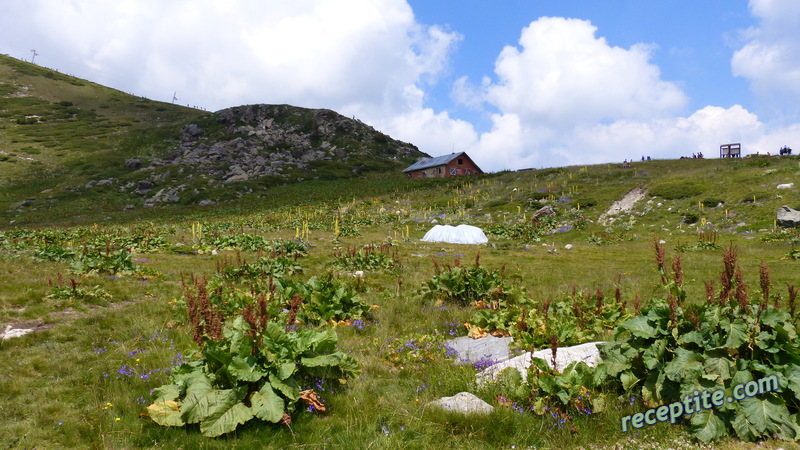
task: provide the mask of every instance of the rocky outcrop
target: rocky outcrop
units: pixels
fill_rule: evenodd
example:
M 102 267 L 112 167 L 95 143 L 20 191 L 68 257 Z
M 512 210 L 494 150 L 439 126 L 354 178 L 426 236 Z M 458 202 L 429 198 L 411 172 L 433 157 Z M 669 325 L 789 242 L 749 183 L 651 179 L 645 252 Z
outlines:
M 355 171 L 361 163 L 359 156 L 367 155 L 395 159 L 399 157 L 422 155 L 412 144 L 395 140 L 363 123 L 326 109 L 308 109 L 285 105 L 247 105 L 221 110 L 213 115 L 211 121 L 188 124 L 180 131 L 180 145 L 167 155 L 164 164 L 176 164 L 193 167 L 209 177 L 225 183 L 235 183 L 263 176 L 286 174 L 290 169 L 309 169 L 309 163 L 320 161 L 352 162 Z

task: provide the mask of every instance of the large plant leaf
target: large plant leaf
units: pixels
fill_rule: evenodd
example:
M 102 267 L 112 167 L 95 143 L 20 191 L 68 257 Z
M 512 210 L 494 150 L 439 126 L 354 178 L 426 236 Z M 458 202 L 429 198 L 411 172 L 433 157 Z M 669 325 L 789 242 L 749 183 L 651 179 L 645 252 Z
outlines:
M 169 400 L 167 401 L 158 401 L 148 406 L 147 409 L 150 416 L 157 424 L 164 426 L 182 426 L 186 423 L 182 420 L 179 406 L 177 402 L 173 400 Z
M 628 371 L 627 371 L 620 374 L 620 380 L 622 384 L 623 388 L 626 392 L 629 392 L 642 380 Z
M 699 352 L 676 347 L 674 359 L 665 365 L 664 371 L 668 378 L 676 382 L 680 382 L 685 378 L 695 378 L 703 375 L 703 364 L 702 366 L 703 356 Z
M 628 330 L 635 336 L 643 338 L 655 338 L 657 334 L 657 329 L 651 325 L 649 320 L 645 317 L 640 315 L 631 318 L 619 325 L 621 328 Z
M 659 366 L 662 362 L 666 351 L 666 340 L 662 339 L 657 339 L 642 353 L 642 359 L 645 365 L 648 369 L 652 370 Z
M 236 380 L 247 382 L 256 382 L 267 375 L 267 373 L 257 369 L 258 361 L 251 356 L 244 358 L 238 356 L 234 356 L 227 368 L 227 371 L 230 376 Z
M 733 419 L 731 422 L 733 428 L 739 438 L 746 441 L 755 441 L 760 435 L 760 433 L 753 423 L 748 421 L 740 405 L 736 407 Z
M 631 358 L 624 353 L 625 347 L 630 350 L 630 346 L 623 344 L 623 345 L 612 347 L 607 346 L 603 347 L 603 360 L 601 363 L 605 368 L 606 374 L 613 377 L 631 368 Z
M 706 359 L 703 364 L 706 373 L 716 375 L 722 380 L 728 380 L 731 376 L 731 368 L 733 365 L 733 361 L 728 356 L 727 352 L 722 349 L 717 349 L 706 352 Z
M 709 442 L 719 440 L 727 435 L 725 422 L 719 417 L 717 412 L 713 409 L 702 409 L 691 416 L 691 433 L 703 442 Z
M 747 327 L 743 320 L 738 318 L 731 322 L 723 322 L 721 325 L 722 332 L 727 336 L 723 346 L 728 348 L 735 349 L 748 342 Z
M 180 397 L 182 393 L 181 386 L 174 384 L 170 384 L 168 385 L 164 385 L 154 389 L 153 390 L 152 394 L 156 402 L 162 402 L 172 400 L 176 400 Z
M 205 436 L 210 437 L 216 437 L 234 431 L 238 425 L 245 423 L 255 416 L 252 409 L 241 402 L 244 398 L 247 392 L 246 388 L 242 389 L 216 390 L 209 395 L 210 401 L 210 406 L 209 415 L 200 424 L 201 433 Z
M 210 395 L 213 391 L 211 383 L 207 376 L 203 374 L 196 374 L 187 385 L 186 396 L 183 401 L 180 409 L 182 419 L 187 423 L 197 423 L 202 421 L 209 415 L 210 407 Z
M 788 387 L 794 394 L 796 398 L 800 398 L 800 366 L 795 365 L 791 365 L 785 368 L 783 373 L 788 383 Z
M 269 374 L 269 379 L 271 387 L 279 392 L 291 402 L 297 401 L 300 397 L 300 388 L 294 379 L 290 378 L 286 380 L 281 380 L 273 374 Z
M 780 431 L 780 424 L 790 420 L 788 411 L 782 399 L 770 395 L 765 397 L 747 397 L 740 401 L 744 415 L 748 422 L 751 423 L 760 434 L 770 433 Z
M 289 362 L 281 365 L 278 369 L 277 375 L 279 379 L 284 380 L 290 377 L 294 374 L 297 369 L 297 365 L 293 362 Z
M 253 392 L 250 399 L 251 403 L 251 407 L 255 416 L 262 420 L 274 423 L 278 422 L 283 418 L 284 408 L 284 401 L 279 395 L 275 393 L 269 384 L 265 383 L 259 391 Z

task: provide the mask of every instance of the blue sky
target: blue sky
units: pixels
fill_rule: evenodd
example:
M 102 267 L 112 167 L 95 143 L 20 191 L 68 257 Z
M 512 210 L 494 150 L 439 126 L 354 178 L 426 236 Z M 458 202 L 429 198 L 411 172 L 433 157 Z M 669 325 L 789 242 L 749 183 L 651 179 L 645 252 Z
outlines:
M 179 102 L 212 110 L 250 103 L 285 103 L 314 108 L 329 108 L 361 120 L 434 156 L 464 149 L 487 171 L 611 162 L 640 157 L 674 158 L 699 152 L 713 158 L 721 143 L 742 142 L 745 153 L 776 152 L 783 144 L 800 148 L 800 21 L 800 0 L 701 1 L 655 0 L 488 1 L 466 0 L 238 0 L 225 2 L 210 0 L 114 0 L 5 0 L 0 3 L 0 52 L 28 60 L 36 48 L 36 63 L 136 94 L 168 102 L 176 91 Z

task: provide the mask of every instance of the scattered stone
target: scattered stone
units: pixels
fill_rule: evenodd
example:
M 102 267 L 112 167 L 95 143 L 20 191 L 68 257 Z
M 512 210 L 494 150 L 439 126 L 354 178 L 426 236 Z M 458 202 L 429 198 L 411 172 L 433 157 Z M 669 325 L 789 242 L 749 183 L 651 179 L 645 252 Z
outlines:
M 154 196 L 144 202 L 144 207 L 151 207 L 158 203 L 176 203 L 180 201 L 179 193 L 185 186 L 181 185 L 176 188 L 163 188 L 158 191 Z
M 794 183 L 788 183 L 786 184 L 778 184 L 776 188 L 779 189 L 790 189 L 794 187 Z
M 535 222 L 537 220 L 542 217 L 555 215 L 555 211 L 553 209 L 550 205 L 547 205 L 539 209 L 532 215 L 532 219 L 531 220 Z
M 564 248 L 568 250 L 569 250 L 573 248 L 573 245 L 571 244 L 566 244 Z
M 199 207 L 200 206 L 207 206 L 211 205 L 215 203 L 215 201 L 209 199 L 205 199 L 198 202 Z
M 491 366 L 476 375 L 477 384 L 483 384 L 497 379 L 502 371 L 509 368 L 513 368 L 519 371 L 523 379 L 526 379 L 528 367 L 531 365 L 532 358 L 539 358 L 545 360 L 550 367 L 552 367 L 552 351 L 548 348 L 531 353 L 531 351 L 519 356 Z M 562 371 L 571 363 L 577 361 L 582 361 L 591 367 L 595 367 L 601 360 L 600 354 L 597 345 L 603 342 L 592 342 L 569 347 L 562 347 L 557 349 L 556 360 L 556 370 Z
M 131 210 L 135 209 L 135 206 L 131 204 L 130 204 L 123 206 L 123 210 Z
M 100 180 L 95 184 L 99 186 L 104 186 L 112 184 L 115 181 L 112 179 L 103 179 L 105 180 Z
M 778 210 L 776 220 L 778 225 L 782 227 L 796 227 L 800 226 L 800 211 L 795 210 L 787 206 L 783 206 Z
M 480 361 L 492 361 L 501 362 L 510 359 L 509 349 L 509 345 L 512 341 L 512 337 L 495 337 L 490 335 L 479 339 L 475 339 L 465 336 L 448 341 L 446 345 L 457 353 L 456 362 L 461 363 L 474 363 Z
M 35 199 L 29 198 L 30 199 L 26 199 L 20 203 L 18 207 L 30 207 L 35 201 Z
M 142 164 L 141 160 L 137 158 L 129 158 L 131 159 L 126 159 L 125 164 L 126 168 L 134 170 L 137 169 L 141 168 Z
M 465 414 L 491 414 L 495 409 L 489 404 L 472 394 L 467 392 L 461 392 L 451 397 L 445 397 L 432 401 L 427 405 L 438 407 L 450 411 Z
M 143 180 L 138 182 L 137 189 L 135 192 L 138 195 L 142 196 L 146 194 L 155 187 L 155 183 L 150 180 Z

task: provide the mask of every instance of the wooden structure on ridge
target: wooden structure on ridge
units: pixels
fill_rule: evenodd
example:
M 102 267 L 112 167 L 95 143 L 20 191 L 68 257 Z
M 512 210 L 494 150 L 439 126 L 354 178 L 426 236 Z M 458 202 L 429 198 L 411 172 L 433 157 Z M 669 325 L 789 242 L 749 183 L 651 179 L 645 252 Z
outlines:
M 741 143 L 732 143 L 730 144 L 725 144 L 720 146 L 720 158 L 737 158 L 741 157 Z

